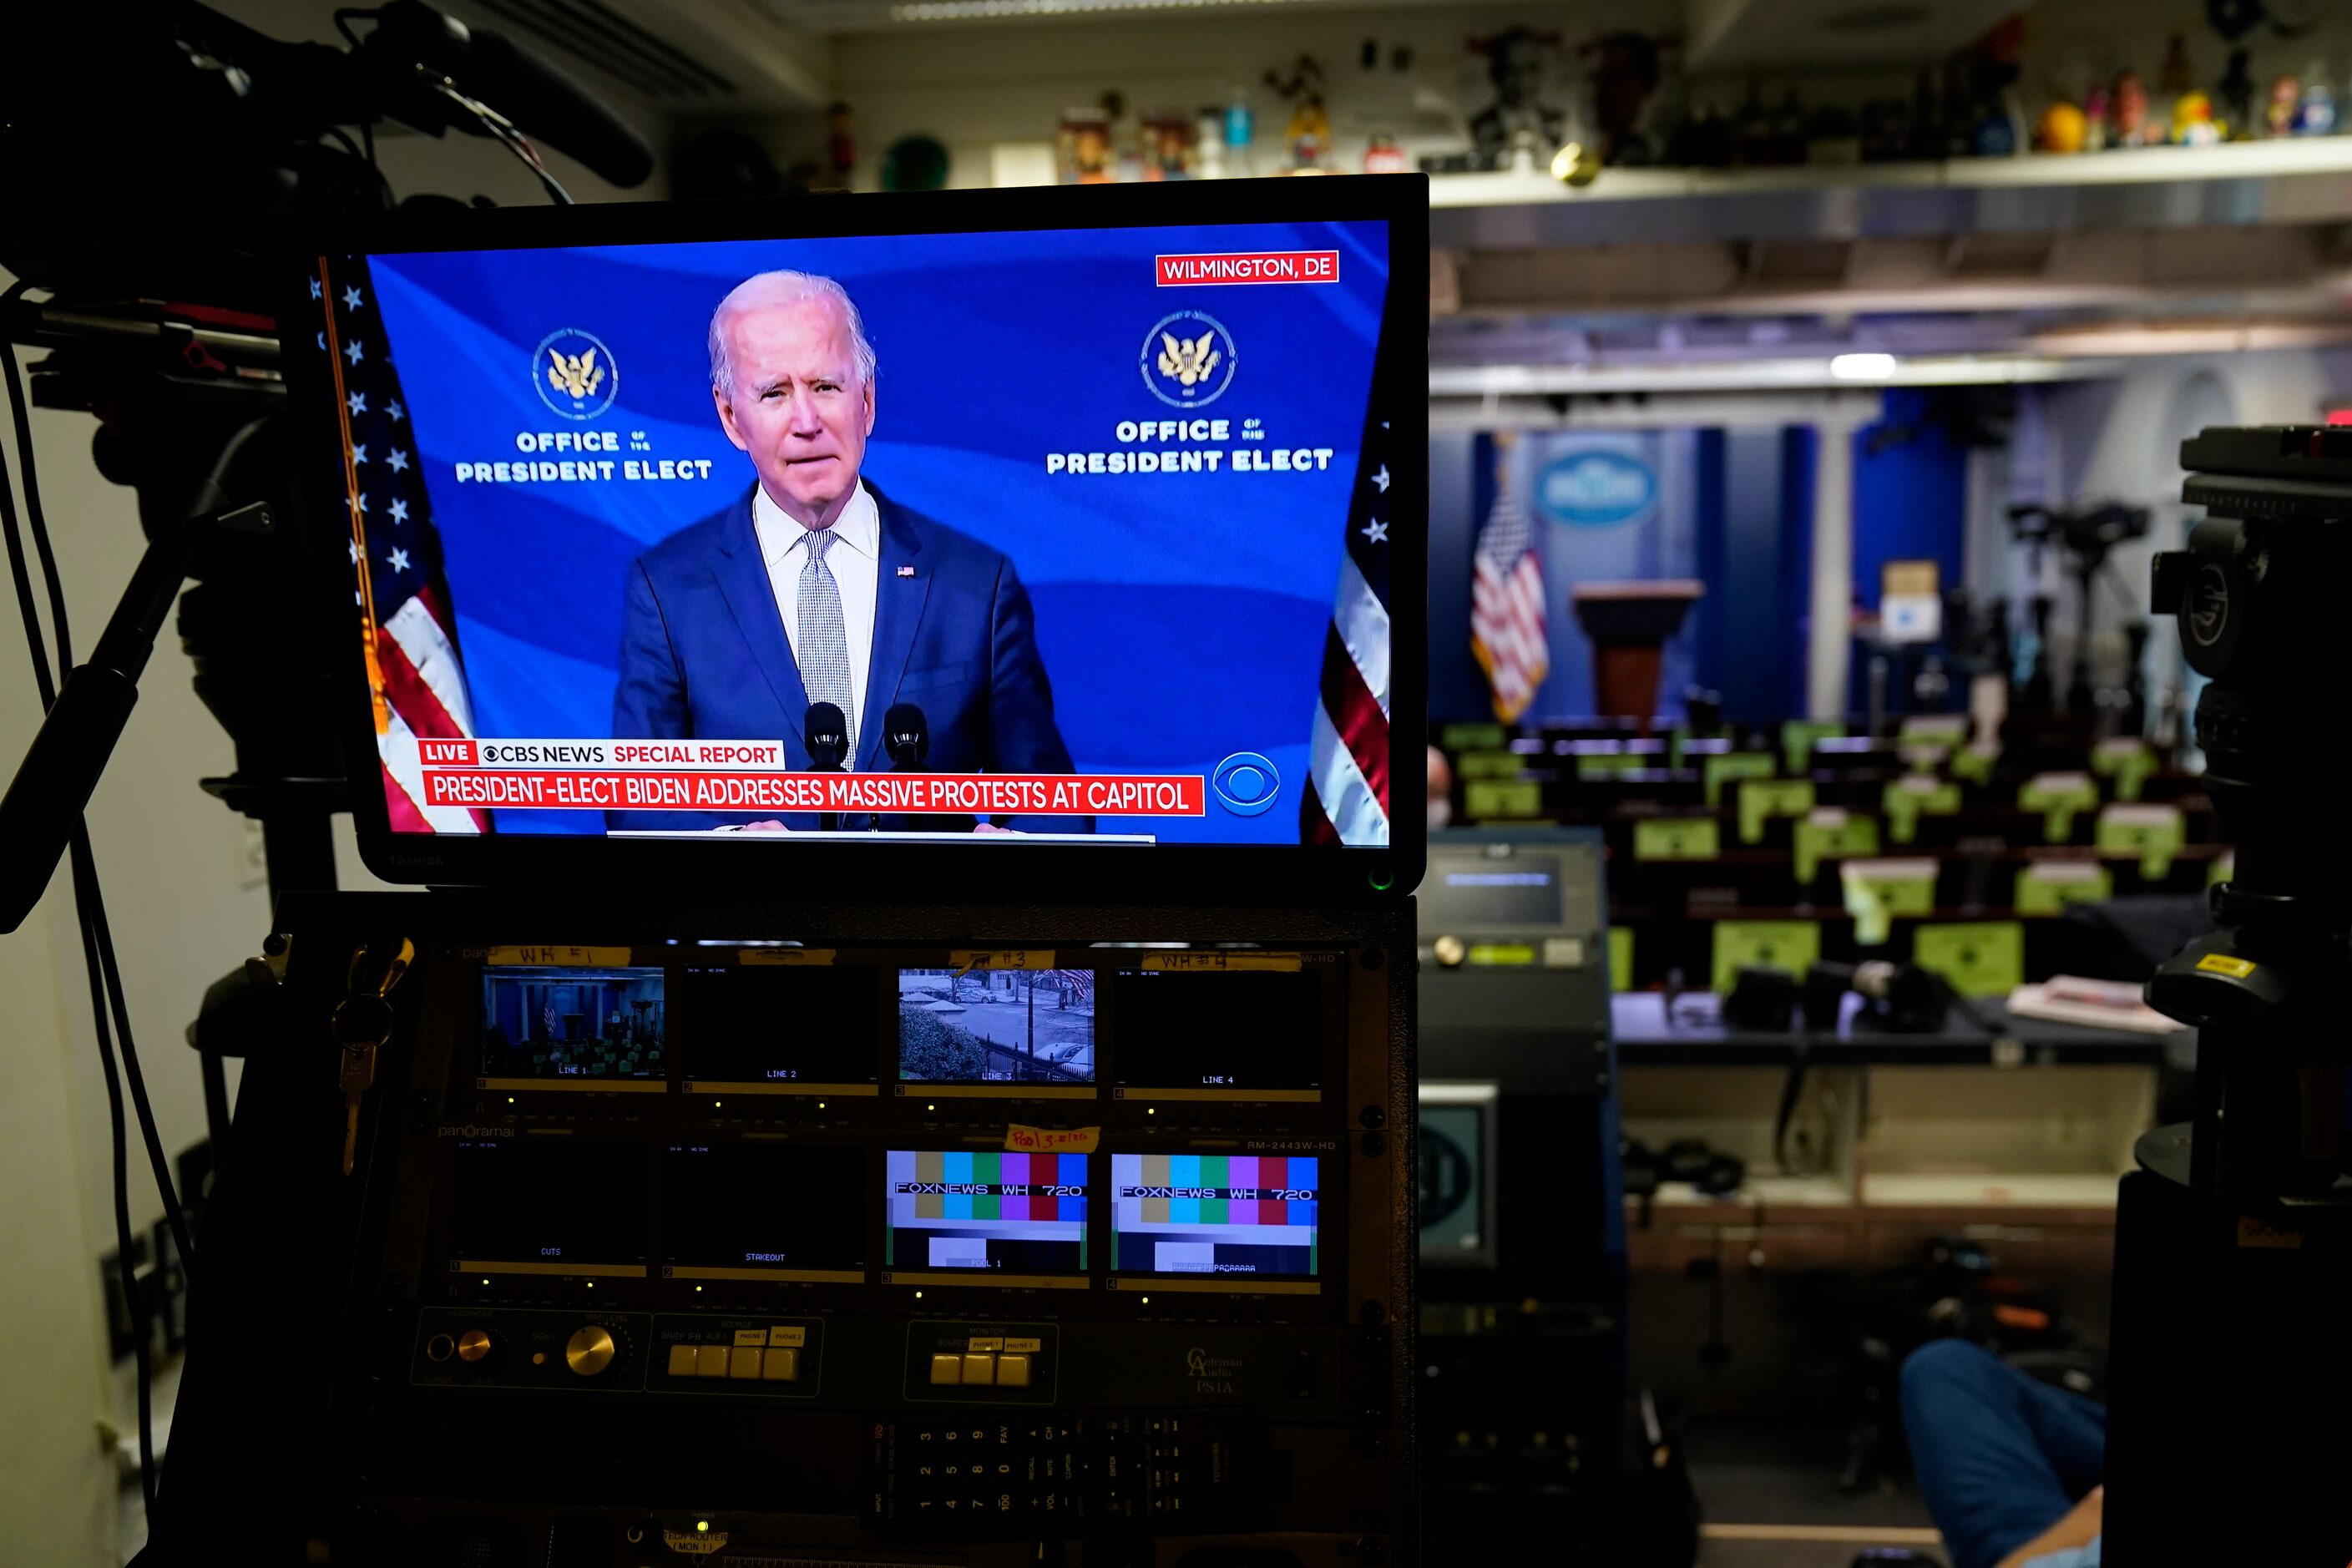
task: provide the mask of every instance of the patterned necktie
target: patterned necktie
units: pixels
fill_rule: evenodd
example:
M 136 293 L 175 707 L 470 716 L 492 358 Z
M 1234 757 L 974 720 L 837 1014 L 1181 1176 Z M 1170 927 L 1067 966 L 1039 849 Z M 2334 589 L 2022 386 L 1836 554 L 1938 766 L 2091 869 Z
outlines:
M 797 660 L 810 703 L 833 702 L 844 716 L 849 759 L 856 756 L 856 723 L 844 612 L 837 583 L 824 560 L 837 537 L 831 528 L 807 531 L 808 558 L 797 578 Z

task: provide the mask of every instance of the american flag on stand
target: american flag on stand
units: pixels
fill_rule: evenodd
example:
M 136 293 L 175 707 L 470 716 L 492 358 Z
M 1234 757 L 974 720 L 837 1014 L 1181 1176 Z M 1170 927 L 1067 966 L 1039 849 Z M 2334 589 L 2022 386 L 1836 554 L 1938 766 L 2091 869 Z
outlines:
M 1310 776 L 1301 801 L 1301 842 L 1385 847 L 1390 841 L 1390 528 L 1391 476 L 1388 468 L 1389 423 L 1368 417 L 1347 524 L 1346 544 L 1324 656 L 1310 746 Z
M 1514 721 L 1525 710 L 1549 669 L 1548 636 L 1542 565 L 1527 510 L 1510 479 L 1507 438 L 1498 436 L 1495 500 L 1475 542 L 1471 647 L 1489 680 L 1494 712 L 1504 722 Z
M 415 739 L 471 738 L 474 725 L 437 532 L 434 527 L 415 441 L 362 259 L 353 258 L 321 263 L 309 286 L 324 314 L 316 346 L 328 355 L 341 407 L 350 540 L 385 795 L 393 831 L 415 833 L 478 833 L 489 830 L 486 814 L 470 808 L 426 805 Z

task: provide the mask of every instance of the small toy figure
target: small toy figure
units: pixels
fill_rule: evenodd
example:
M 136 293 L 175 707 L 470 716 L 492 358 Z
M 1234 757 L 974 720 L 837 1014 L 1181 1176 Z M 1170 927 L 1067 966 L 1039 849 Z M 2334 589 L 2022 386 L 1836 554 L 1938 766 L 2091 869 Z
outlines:
M 1396 138 L 1389 133 L 1375 133 L 1371 138 L 1363 159 L 1363 172 L 1367 174 L 1406 173 L 1411 166 Z
M 2335 133 L 2337 117 L 2336 103 L 2324 63 L 2316 62 L 2306 73 L 2294 125 L 2294 134 L 2301 136 L 2322 136 Z
M 2142 145 L 2147 131 L 2147 94 L 2137 72 L 2126 69 L 2117 75 L 2111 91 L 2109 126 L 2111 145 L 2121 147 Z
M 2301 85 L 2298 78 L 2291 74 L 2283 73 L 2273 78 L 2265 113 L 2265 125 L 2271 137 L 2284 137 L 2294 133 L 2301 97 Z
M 1321 67 L 1311 56 L 1300 55 L 1286 80 L 1271 69 L 1265 74 L 1265 82 L 1293 106 L 1285 135 L 1291 151 L 1291 173 L 1319 171 L 1330 143 L 1330 126 L 1324 100 L 1324 80 Z
M 2075 154 L 2084 151 L 2088 124 L 2085 110 L 2074 105 L 2062 102 L 2051 105 L 2042 115 L 2036 129 L 2035 142 L 2039 150 L 2046 153 Z
M 2217 86 L 2214 96 L 2219 116 L 2224 123 L 2224 133 L 2231 139 L 2249 139 L 2253 134 L 2255 84 L 2250 71 L 2248 51 L 2241 47 L 2231 52 L 2225 75 Z
M 2215 122 L 2210 98 L 2202 92 L 2191 91 L 2183 94 L 2175 101 L 2171 120 L 2170 139 L 2173 144 L 2187 146 L 2210 146 L 2222 140 L 2222 128 Z
M 1468 122 L 1478 166 L 1491 170 L 1517 166 L 1534 168 L 1547 163 L 1562 140 L 1566 115 L 1538 100 L 1545 51 L 1559 45 L 1558 35 L 1539 35 L 1523 26 L 1514 26 L 1486 38 L 1471 40 L 1470 48 L 1487 57 L 1489 79 L 1495 89 L 1496 100 Z

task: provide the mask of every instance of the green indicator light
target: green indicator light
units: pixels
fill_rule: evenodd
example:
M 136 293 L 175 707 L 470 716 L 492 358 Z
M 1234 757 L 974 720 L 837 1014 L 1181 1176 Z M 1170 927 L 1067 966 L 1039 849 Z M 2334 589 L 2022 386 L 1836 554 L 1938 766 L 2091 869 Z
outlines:
M 1370 887 L 1376 891 L 1383 892 L 1390 889 L 1394 884 L 1393 873 L 1384 866 L 1368 872 L 1368 880 Z

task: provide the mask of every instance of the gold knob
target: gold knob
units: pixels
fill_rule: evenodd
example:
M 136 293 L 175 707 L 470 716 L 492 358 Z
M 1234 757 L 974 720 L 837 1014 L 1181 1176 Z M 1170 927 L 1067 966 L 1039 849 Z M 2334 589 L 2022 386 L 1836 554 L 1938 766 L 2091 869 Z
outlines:
M 1460 965 L 1466 955 L 1466 946 L 1458 936 L 1448 934 L 1438 936 L 1433 944 L 1434 955 L 1442 965 L 1449 968 Z
M 593 1377 L 603 1372 L 613 1361 L 616 1353 L 615 1342 L 607 1330 L 600 1326 L 590 1325 L 576 1331 L 566 1343 L 565 1357 L 571 1371 L 581 1377 Z
M 457 1342 L 457 1353 L 461 1360 L 470 1363 L 481 1362 L 489 1354 L 493 1347 L 490 1336 L 484 1330 L 473 1329 L 461 1333 Z

